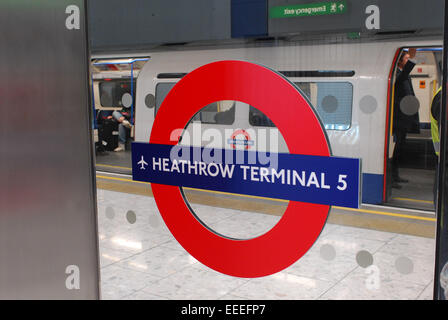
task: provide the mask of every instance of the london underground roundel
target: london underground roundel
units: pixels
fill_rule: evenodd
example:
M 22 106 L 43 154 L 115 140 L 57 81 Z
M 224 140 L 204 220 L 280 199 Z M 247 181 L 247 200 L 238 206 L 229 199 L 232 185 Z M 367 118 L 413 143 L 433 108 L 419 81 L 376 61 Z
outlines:
M 232 147 L 233 149 L 237 149 L 236 148 L 239 143 L 243 145 L 245 149 L 249 149 L 251 145 L 251 141 L 253 144 L 253 142 L 250 138 L 250 136 L 246 131 L 242 129 L 239 129 L 232 133 L 230 140 L 229 138 L 229 143 Z M 238 139 L 239 135 L 243 137 L 243 139 Z
M 296 87 L 280 74 L 260 65 L 242 61 L 219 61 L 202 66 L 189 73 L 178 82 L 165 98 L 159 110 L 152 129 L 149 143 L 134 143 L 132 150 L 134 180 L 151 182 L 152 191 L 159 210 L 169 230 L 181 245 L 196 259 L 210 268 L 228 275 L 248 278 L 266 276 L 283 270 L 301 258 L 312 246 L 324 227 L 331 205 L 358 207 L 360 192 L 359 180 L 361 160 L 331 157 L 329 144 L 323 127 L 314 110 Z M 278 128 L 285 140 L 290 154 L 278 154 L 278 162 L 275 168 L 268 168 L 259 163 L 242 165 L 225 163 L 225 157 L 220 161 L 199 163 L 190 161 L 188 157 L 181 160 L 172 159 L 172 150 L 178 143 L 172 139 L 172 131 L 186 127 L 192 117 L 204 106 L 222 100 L 239 101 L 254 106 L 266 115 Z M 260 236 L 246 240 L 237 240 L 224 237 L 214 232 L 200 222 L 190 210 L 181 190 L 181 186 L 290 200 L 286 210 L 280 220 L 272 229 Z M 198 147 L 182 147 L 182 154 L 190 150 L 192 155 Z M 245 149 L 230 151 L 250 153 L 255 151 Z M 256 179 L 265 172 L 266 179 Z

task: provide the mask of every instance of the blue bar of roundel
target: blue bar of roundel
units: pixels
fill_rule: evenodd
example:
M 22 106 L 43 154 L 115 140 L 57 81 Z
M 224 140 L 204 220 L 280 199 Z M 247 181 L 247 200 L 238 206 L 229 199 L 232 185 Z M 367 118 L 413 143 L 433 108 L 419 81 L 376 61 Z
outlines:
M 232 166 L 224 161 L 230 156 L 234 159 L 245 159 L 244 163 L 238 164 L 234 163 L 232 178 L 222 177 L 221 173 L 214 177 L 203 171 L 201 175 L 194 173 L 192 168 L 190 175 L 186 169 L 184 173 L 170 170 L 174 160 L 179 158 L 170 159 L 170 155 L 173 146 L 135 142 L 132 146 L 132 162 L 133 180 L 138 181 L 177 186 L 257 196 L 280 199 L 346 207 L 358 208 L 360 201 L 360 181 L 361 163 L 360 159 L 303 155 L 284 153 L 277 154 L 243 150 L 213 149 L 201 147 L 181 146 L 175 146 L 178 154 L 182 155 L 182 159 L 187 160 L 192 164 L 194 160 L 206 162 L 202 158 L 194 157 L 200 155 L 214 155 L 212 163 Z M 284 182 L 280 177 L 274 181 L 260 181 L 260 174 L 258 174 L 258 181 L 251 179 L 251 170 L 257 171 L 261 167 L 270 169 L 269 163 L 262 163 L 263 159 L 272 159 L 276 154 L 278 158 L 276 172 L 284 171 Z M 290 179 L 288 184 L 287 173 L 289 169 L 291 178 L 294 169 L 301 176 L 304 170 L 306 183 L 303 187 L 296 178 L 296 185 L 291 184 L 294 179 Z M 312 179 L 311 184 L 306 186 L 312 171 L 317 179 Z M 163 158 L 169 159 L 165 161 L 167 171 L 163 171 Z M 213 166 L 212 175 L 216 172 L 217 166 Z M 250 164 L 247 159 L 257 159 Z M 249 166 L 246 170 L 241 166 Z

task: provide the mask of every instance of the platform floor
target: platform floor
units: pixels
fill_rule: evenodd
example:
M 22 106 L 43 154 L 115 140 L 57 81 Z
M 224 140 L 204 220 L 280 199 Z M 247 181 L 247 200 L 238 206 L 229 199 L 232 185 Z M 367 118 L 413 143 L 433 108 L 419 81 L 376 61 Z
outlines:
M 251 279 L 230 277 L 219 273 L 203 265 L 187 253 L 170 234 L 159 214 L 152 196 L 97 189 L 101 274 L 101 293 L 103 299 L 279 299 L 432 299 L 435 242 L 433 238 L 361 228 L 328 222 L 321 235 L 309 252 L 296 263 L 279 273 L 266 277 Z M 219 233 L 236 238 L 249 238 L 266 232 L 280 219 L 280 215 L 221 208 L 202 204 L 190 203 L 196 213 L 206 224 Z
M 109 151 L 101 153 L 97 153 L 95 158 L 96 162 L 96 166 L 97 170 L 100 170 L 110 172 L 129 174 L 132 174 L 132 169 L 131 152 L 129 148 L 125 151 L 119 152 Z

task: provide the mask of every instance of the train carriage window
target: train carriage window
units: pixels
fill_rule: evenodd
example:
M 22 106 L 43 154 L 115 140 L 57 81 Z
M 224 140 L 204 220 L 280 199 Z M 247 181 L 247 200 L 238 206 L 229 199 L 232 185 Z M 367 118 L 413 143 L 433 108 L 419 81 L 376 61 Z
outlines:
M 101 106 L 106 107 L 122 107 L 121 99 L 125 93 L 131 93 L 131 88 L 133 85 L 133 96 L 135 97 L 135 92 L 136 85 L 134 80 L 131 87 L 131 80 L 124 80 L 121 79 L 117 80 L 113 80 L 103 81 L 99 83 L 99 88 L 100 100 Z M 134 99 L 135 104 L 135 98 Z
M 201 123 L 212 124 L 217 124 L 230 125 L 234 123 L 235 117 L 235 101 L 219 101 L 208 105 L 202 109 L 199 113 L 199 118 Z
M 353 87 L 351 83 L 347 82 L 296 82 L 295 84 L 298 86 L 316 108 L 319 115 L 324 125 L 325 129 L 330 130 L 348 130 L 351 125 L 352 106 L 353 94 Z M 255 108 L 250 106 L 249 117 L 249 123 L 253 126 L 276 127 L 270 119 Z
M 158 83 L 156 86 L 156 93 L 155 98 L 156 102 L 155 107 L 155 113 L 156 115 L 164 99 L 169 92 L 174 86 L 177 83 L 173 82 L 169 82 L 171 83 Z
M 271 127 L 275 127 L 275 124 L 263 113 L 259 110 L 255 108 L 252 106 L 250 106 L 249 111 L 249 122 L 251 126 Z
M 219 101 L 210 104 L 206 106 L 199 112 L 193 117 L 192 121 L 199 121 L 205 124 L 215 124 L 230 125 L 234 123 L 235 117 L 235 101 Z M 173 88 L 176 83 L 171 81 L 170 83 L 160 83 L 156 85 L 156 95 L 155 99 L 156 101 L 155 114 L 157 114 L 159 108 L 169 91 Z
M 330 130 L 339 130 L 341 131 L 350 129 L 351 123 L 352 111 L 353 89 L 352 83 L 347 82 L 318 82 L 314 83 L 311 83 L 310 95 L 308 97 L 312 104 L 316 107 L 317 111 L 323 122 L 325 129 Z

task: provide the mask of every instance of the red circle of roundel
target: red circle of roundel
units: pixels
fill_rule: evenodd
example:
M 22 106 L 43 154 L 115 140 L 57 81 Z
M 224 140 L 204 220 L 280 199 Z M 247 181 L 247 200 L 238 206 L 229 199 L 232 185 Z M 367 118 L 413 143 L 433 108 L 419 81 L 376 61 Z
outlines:
M 243 61 L 219 61 L 202 66 L 189 73 L 178 82 L 165 98 L 159 110 L 151 132 L 150 143 L 175 145 L 177 141 L 171 141 L 170 136 L 173 130 L 185 127 L 190 120 L 202 107 L 214 102 L 224 100 L 235 100 L 255 106 L 273 121 L 283 136 L 290 153 L 323 156 L 331 156 L 325 132 L 313 110 L 294 85 L 277 73 L 263 66 Z M 247 240 L 238 240 L 222 237 L 206 227 L 191 213 L 179 187 L 151 183 L 152 191 L 159 210 L 169 230 L 186 251 L 199 261 L 215 270 L 228 275 L 248 278 L 265 276 L 281 271 L 295 262 L 304 255 L 317 239 L 325 224 L 330 207 L 326 205 L 290 201 L 282 217 L 274 227 L 263 235 Z

